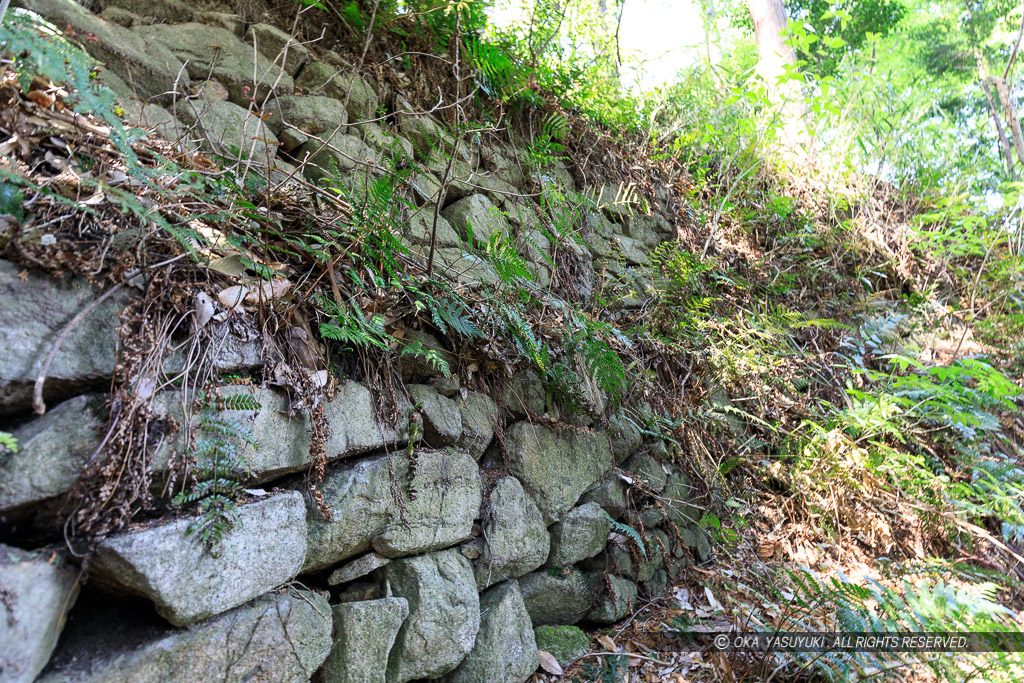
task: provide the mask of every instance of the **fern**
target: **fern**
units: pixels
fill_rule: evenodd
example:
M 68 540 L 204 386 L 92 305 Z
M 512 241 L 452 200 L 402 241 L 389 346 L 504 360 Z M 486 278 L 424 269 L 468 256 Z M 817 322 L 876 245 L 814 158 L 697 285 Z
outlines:
M 639 532 L 631 526 L 614 520 L 611 516 L 604 512 L 605 517 L 610 521 L 612 528 L 631 539 L 640 551 L 645 561 L 648 559 L 644 542 Z
M 385 351 L 389 349 L 392 338 L 383 330 L 383 320 L 380 315 L 367 319 L 360 308 L 351 302 L 341 306 L 328 296 L 321 296 L 316 299 L 327 315 L 331 316 L 332 322 L 319 324 L 319 329 L 321 336 L 328 339 L 355 346 L 374 348 Z
M 9 432 L 0 431 L 0 454 L 6 453 L 15 454 L 18 452 L 18 442 L 15 436 Z
M 422 342 L 416 341 L 414 342 L 405 344 L 402 349 L 401 355 L 410 355 L 424 358 L 430 367 L 439 372 L 446 378 L 451 378 L 453 375 L 449 364 L 440 351 L 436 349 L 429 349 L 423 346 Z

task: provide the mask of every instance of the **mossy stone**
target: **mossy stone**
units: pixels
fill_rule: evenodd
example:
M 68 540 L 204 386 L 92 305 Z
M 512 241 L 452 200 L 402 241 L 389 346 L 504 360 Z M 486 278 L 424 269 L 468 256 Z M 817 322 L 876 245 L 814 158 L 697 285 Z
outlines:
M 554 656 L 563 668 L 568 666 L 590 649 L 590 638 L 579 627 L 568 625 L 541 625 L 534 629 L 537 648 L 548 652 Z

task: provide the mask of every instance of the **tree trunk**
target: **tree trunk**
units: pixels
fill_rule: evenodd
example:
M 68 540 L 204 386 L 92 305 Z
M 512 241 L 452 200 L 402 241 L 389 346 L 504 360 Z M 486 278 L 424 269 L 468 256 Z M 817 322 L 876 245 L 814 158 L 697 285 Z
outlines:
M 999 97 L 1006 119 L 1011 131 L 1015 150 L 1019 161 L 1024 165 L 1024 134 L 1022 132 L 1020 123 L 1015 111 L 1005 79 L 1001 77 L 991 76 L 990 79 L 994 86 Z
M 1013 159 L 1013 153 L 1009 142 L 1000 119 L 999 114 L 991 94 L 991 90 L 987 81 L 983 79 L 981 85 L 991 112 L 992 118 L 996 129 L 1000 150 L 1002 154 L 1009 174 L 1012 180 L 1016 180 L 1017 176 Z
M 783 144 L 793 150 L 804 136 L 802 130 L 802 120 L 805 110 L 797 84 L 792 81 L 780 83 L 780 79 L 786 72 L 786 67 L 795 64 L 796 56 L 793 48 L 786 44 L 782 35 L 787 25 L 787 18 L 782 0 L 748 0 L 748 6 L 754 26 L 759 59 L 758 72 L 765 83 L 770 98 L 781 107 Z

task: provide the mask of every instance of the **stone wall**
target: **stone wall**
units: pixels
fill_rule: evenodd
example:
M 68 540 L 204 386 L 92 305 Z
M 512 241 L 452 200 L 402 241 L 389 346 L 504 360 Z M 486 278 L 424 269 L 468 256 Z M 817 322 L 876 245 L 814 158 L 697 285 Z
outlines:
M 304 475 L 309 451 L 308 418 L 288 416 L 288 398 L 274 387 L 234 386 L 224 393 L 250 393 L 260 408 L 226 416 L 248 424 L 255 444 L 237 443 L 252 470 L 236 523 L 213 555 L 187 533 L 190 518 L 159 517 L 102 540 L 86 564 L 65 552 L 60 523 L 70 493 L 84 465 L 101 450 L 118 315 L 133 295 L 130 289 L 100 305 L 70 331 L 47 375 L 44 416 L 31 415 L 32 386 L 57 335 L 97 292 L 77 278 L 62 282 L 0 260 L 0 302 L 7 348 L 0 356 L 0 428 L 17 436 L 19 451 L 0 457 L 0 585 L 0 681 L 303 681 L 524 681 L 537 669 L 539 645 L 568 660 L 576 652 L 552 626 L 614 623 L 645 597 L 662 595 L 688 563 L 707 560 L 711 552 L 686 474 L 663 458 L 665 444 L 645 437 L 626 411 L 610 413 L 603 395 L 589 388 L 587 415 L 567 427 L 537 376 L 525 372 L 493 395 L 464 388 L 422 364 L 405 363 L 401 373 L 423 423 L 417 448 L 409 451 L 411 405 L 401 404 L 396 425 L 379 425 L 368 386 L 346 380 L 327 407 L 329 463 L 321 489 L 332 516 L 326 520 L 310 498 Z M 120 94 L 127 119 L 187 148 L 226 153 L 237 149 L 271 162 L 281 178 L 297 169 L 313 182 L 336 168 L 357 178 L 372 162 L 394 154 L 413 167 L 409 194 L 421 208 L 440 203 L 438 256 L 469 285 L 496 280 L 490 265 L 464 250 L 467 223 L 478 242 L 499 230 L 512 236 L 543 287 L 552 281 L 551 251 L 525 187 L 530 177 L 514 144 L 456 145 L 438 121 L 346 64 L 337 54 L 291 44 L 279 29 L 176 1 L 108 0 L 82 6 L 67 0 L 20 0 L 58 26 L 93 36 L 83 46 L 106 64 L 105 80 Z M 630 272 L 639 283 L 651 248 L 675 235 L 667 218 L 610 204 L 588 216 L 588 248 L 578 247 L 577 291 L 584 299 L 604 280 Z M 262 366 L 261 341 L 237 339 L 224 327 L 215 371 L 245 374 Z M 405 242 L 423 250 L 433 208 L 409 214 Z M 539 181 L 601 196 L 615 189 L 576 187 L 572 175 L 556 164 Z M 150 463 L 157 482 L 162 482 L 179 437 L 168 435 Z M 181 417 L 176 393 L 153 396 L 155 412 Z M 642 552 L 613 527 L 613 519 L 642 531 L 648 541 Z M 453 153 L 458 180 L 440 196 L 446 162 L 436 150 Z M 251 114 L 252 97 L 267 97 L 269 116 Z M 424 332 L 411 331 L 429 345 L 441 345 Z M 504 452 L 494 430 L 504 433 Z

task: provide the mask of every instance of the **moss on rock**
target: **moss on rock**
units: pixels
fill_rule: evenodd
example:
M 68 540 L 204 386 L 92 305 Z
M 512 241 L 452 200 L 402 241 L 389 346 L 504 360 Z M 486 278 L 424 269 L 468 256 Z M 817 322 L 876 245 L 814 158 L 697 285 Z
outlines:
M 590 639 L 579 627 L 566 625 L 559 626 L 543 625 L 534 629 L 537 648 L 548 652 L 556 658 L 561 666 L 566 667 L 588 651 L 590 647 Z

